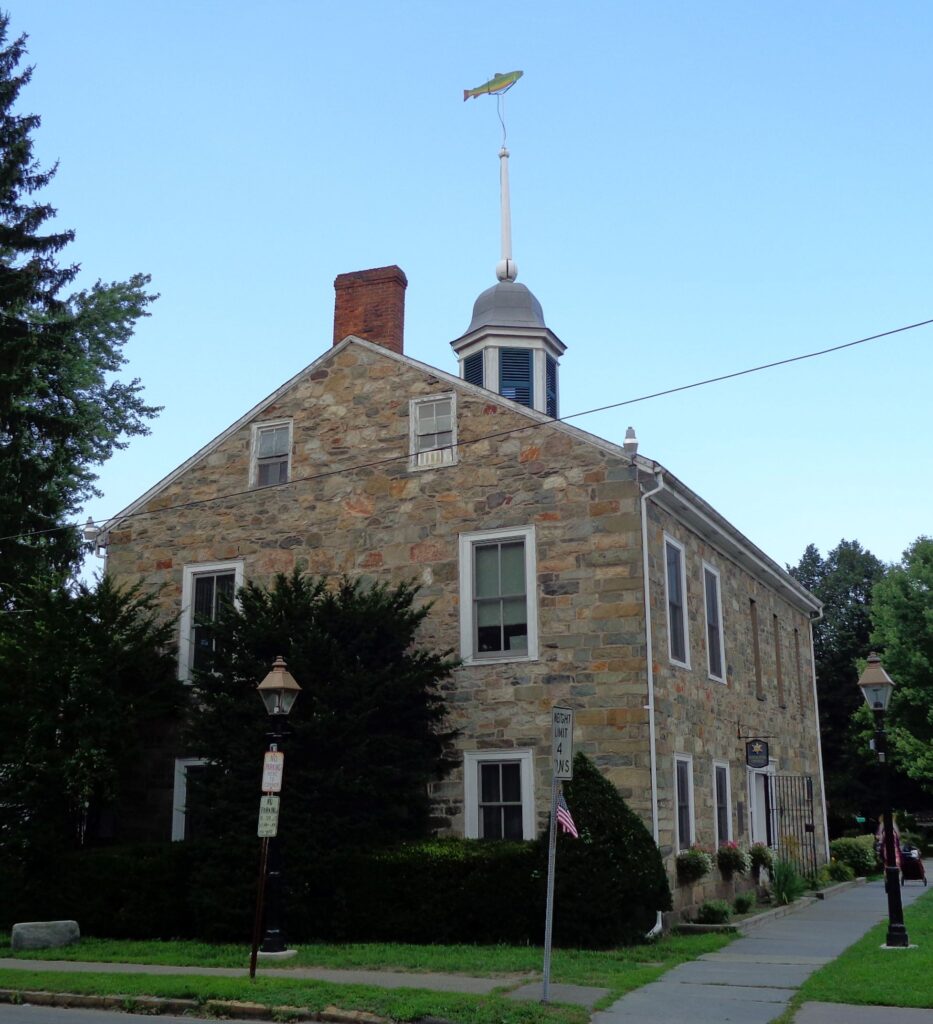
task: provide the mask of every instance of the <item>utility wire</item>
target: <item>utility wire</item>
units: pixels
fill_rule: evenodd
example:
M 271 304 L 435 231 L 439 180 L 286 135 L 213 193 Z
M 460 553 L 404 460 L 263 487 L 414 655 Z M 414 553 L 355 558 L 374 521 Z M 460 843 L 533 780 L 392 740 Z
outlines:
M 457 440 L 459 448 L 574 419 L 701 387 L 837 352 L 897 334 L 933 324 L 932 318 L 852 341 L 691 383 L 670 388 L 541 422 L 533 422 L 467 440 Z M 122 520 L 194 508 L 214 502 L 264 494 L 296 484 L 316 481 L 337 475 L 348 474 L 410 459 L 410 452 L 343 468 L 328 470 L 260 488 L 254 487 L 150 510 L 127 513 Z M 0 537 L 0 542 L 51 534 L 73 528 L 83 529 L 107 523 L 113 516 L 97 520 L 90 520 L 84 524 L 72 524 Z

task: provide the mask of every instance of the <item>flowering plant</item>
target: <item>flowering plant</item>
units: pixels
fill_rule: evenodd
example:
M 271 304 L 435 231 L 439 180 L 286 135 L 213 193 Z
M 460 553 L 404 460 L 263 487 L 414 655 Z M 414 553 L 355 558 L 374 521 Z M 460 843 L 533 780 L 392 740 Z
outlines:
M 757 880 L 762 867 L 770 871 L 773 862 L 772 851 L 764 842 L 756 842 L 751 847 L 749 852 L 751 864 L 754 876 Z
M 716 853 L 716 859 L 719 870 L 724 878 L 729 878 L 734 874 L 744 875 L 751 869 L 751 859 L 748 853 L 740 849 L 734 841 L 728 841 L 721 844 Z
M 688 883 L 697 881 L 712 871 L 712 858 L 709 852 L 695 843 L 689 849 L 679 852 L 676 857 L 677 874 L 681 882 Z

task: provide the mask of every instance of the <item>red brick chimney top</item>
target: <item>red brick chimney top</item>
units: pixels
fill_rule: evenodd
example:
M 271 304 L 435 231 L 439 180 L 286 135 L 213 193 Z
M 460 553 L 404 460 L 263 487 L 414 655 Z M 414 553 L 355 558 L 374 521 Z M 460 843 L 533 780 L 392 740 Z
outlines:
M 391 266 L 337 275 L 335 281 L 334 346 L 351 333 L 402 355 L 404 326 L 404 301 L 407 279 L 404 273 L 398 266 Z

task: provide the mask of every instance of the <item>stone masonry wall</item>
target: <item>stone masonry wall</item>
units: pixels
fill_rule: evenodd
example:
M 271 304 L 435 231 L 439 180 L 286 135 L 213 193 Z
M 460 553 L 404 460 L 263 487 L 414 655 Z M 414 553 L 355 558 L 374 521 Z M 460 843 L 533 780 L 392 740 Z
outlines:
M 108 569 L 121 583 L 142 579 L 157 592 L 167 615 L 180 613 L 184 565 L 242 558 L 246 577 L 263 582 L 294 567 L 316 574 L 348 574 L 389 581 L 417 578 L 423 599 L 435 602 L 420 639 L 428 645 L 459 651 L 458 537 L 461 532 L 531 525 L 535 526 L 540 642 L 539 660 L 461 667 L 449 689 L 450 725 L 462 731 L 456 745 L 463 750 L 533 748 L 535 755 L 535 794 L 539 827 L 546 817 L 550 782 L 550 708 L 561 701 L 577 708 L 575 746 L 589 754 L 650 824 L 650 772 L 647 735 L 645 653 L 638 487 L 630 463 L 551 425 L 539 426 L 467 387 L 458 388 L 458 462 L 429 471 L 409 467 L 409 399 L 452 391 L 449 382 L 353 342 L 316 366 L 256 420 L 293 419 L 291 484 L 224 498 L 248 487 L 252 425 L 246 424 L 173 482 L 145 507 L 148 514 L 125 521 L 109 537 Z M 463 831 L 463 777 L 460 769 L 435 788 L 438 831 Z M 480 439 L 516 427 L 526 428 L 509 436 Z M 174 507 L 192 501 L 205 502 L 189 508 Z
M 808 616 L 713 546 L 688 530 L 669 513 L 650 500 L 648 538 L 659 782 L 659 827 L 662 852 L 667 861 L 673 888 L 677 885 L 674 867 L 676 812 L 674 753 L 692 754 L 696 840 L 712 850 L 715 842 L 712 761 L 717 760 L 729 763 L 732 797 L 732 835 L 740 847 L 749 847 L 749 793 L 743 736 L 769 737 L 770 756 L 779 774 L 810 775 L 813 780 L 815 838 L 818 863 L 825 859 L 821 784 L 811 660 L 811 636 Z M 672 663 L 669 656 L 664 546 L 664 533 L 683 544 L 686 570 L 689 670 Z M 725 683 L 710 679 L 708 671 L 703 561 L 719 570 L 724 640 Z M 722 895 L 723 885 L 714 866 L 713 874 L 695 886 L 674 889 L 676 908 L 686 910 L 705 900 Z M 761 675 L 760 698 L 756 678 L 750 599 L 757 603 Z M 773 616 L 777 616 L 783 686 L 779 688 Z

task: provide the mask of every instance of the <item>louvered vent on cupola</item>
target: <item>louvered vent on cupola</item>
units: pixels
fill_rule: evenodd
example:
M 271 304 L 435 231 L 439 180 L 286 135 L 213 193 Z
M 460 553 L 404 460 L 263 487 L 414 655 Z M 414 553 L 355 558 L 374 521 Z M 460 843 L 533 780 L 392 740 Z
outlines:
M 463 363 L 463 376 L 465 381 L 474 385 L 484 387 L 484 374 L 483 369 L 484 353 L 480 351 L 466 358 Z
M 558 365 L 556 360 L 548 354 L 545 361 L 546 410 L 546 414 L 557 419 L 558 413 Z
M 500 394 L 528 407 L 533 407 L 533 352 L 528 349 L 500 349 Z

